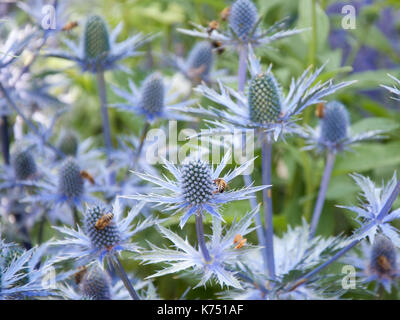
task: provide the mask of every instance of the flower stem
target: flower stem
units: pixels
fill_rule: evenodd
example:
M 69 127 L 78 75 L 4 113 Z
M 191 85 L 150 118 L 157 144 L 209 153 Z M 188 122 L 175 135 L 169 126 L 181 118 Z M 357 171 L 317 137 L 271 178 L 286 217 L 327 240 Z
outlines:
M 132 285 L 117 255 L 114 255 L 111 259 L 111 260 L 118 275 L 121 279 L 133 300 L 140 300 L 139 296 L 138 295 Z
M 239 47 L 239 59 L 238 78 L 238 91 L 243 94 L 245 85 L 246 80 L 247 62 L 247 48 L 244 44 Z
M 206 262 L 210 262 L 211 258 L 208 250 L 206 246 L 205 241 L 203 226 L 203 221 L 202 216 L 200 211 L 199 210 L 195 216 L 196 232 L 199 245 L 200 248 L 204 258 Z
M 150 128 L 150 124 L 147 120 L 142 131 L 138 148 L 136 154 L 135 160 L 134 169 L 138 167 L 138 163 L 144 144 L 147 134 Z
M 243 45 L 239 47 L 239 58 L 238 81 L 238 90 L 240 93 L 244 93 L 245 81 L 246 83 L 247 60 L 247 56 L 248 52 L 247 48 Z M 264 233 L 263 226 L 261 218 L 261 212 L 259 211 L 258 215 L 255 216 L 255 221 L 257 228 L 256 230 L 259 244 L 266 248 L 265 234 Z M 244 183 L 248 188 L 252 183 L 251 175 L 243 175 Z M 265 250 L 262 250 L 262 254 L 265 268 L 267 269 L 267 256 Z M 257 207 L 257 202 L 255 198 L 251 198 L 250 201 L 251 208 L 254 209 Z M 246 140 L 243 136 L 243 148 L 245 148 Z
M 273 215 L 272 198 L 272 194 L 270 189 L 263 189 L 263 204 L 265 227 L 265 241 L 266 247 L 265 247 L 267 259 L 268 267 L 268 274 L 271 280 L 275 280 L 275 263 L 274 258 L 273 235 Z M 272 166 L 271 159 L 272 147 L 272 143 L 269 139 L 266 133 L 262 133 L 262 185 L 271 185 L 271 176 Z
M 310 230 L 309 239 L 313 238 L 315 234 L 320 218 L 322 212 L 323 206 L 325 200 L 326 194 L 335 161 L 335 153 L 328 150 L 327 158 L 323 175 L 317 200 L 314 210 L 311 223 Z
M 10 142 L 9 135 L 8 120 L 8 116 L 4 115 L 1 118 L 0 128 L 1 134 L 1 139 L 2 149 L 3 159 L 5 164 L 8 165 L 10 164 Z
M 102 125 L 103 129 L 104 141 L 108 159 L 112 150 L 111 134 L 110 129 L 109 118 L 107 105 L 106 84 L 105 86 L 104 71 L 101 69 L 99 69 L 96 74 L 99 93 L 101 113 L 102 115 Z
M 20 116 L 32 131 L 32 132 L 40 138 L 44 144 L 48 147 L 59 156 L 62 158 L 65 157 L 64 153 L 47 141 L 46 141 L 42 135 L 36 127 L 22 112 L 12 99 L 2 84 L 1 82 L 0 84 L 0 90 L 6 100 L 8 105 Z

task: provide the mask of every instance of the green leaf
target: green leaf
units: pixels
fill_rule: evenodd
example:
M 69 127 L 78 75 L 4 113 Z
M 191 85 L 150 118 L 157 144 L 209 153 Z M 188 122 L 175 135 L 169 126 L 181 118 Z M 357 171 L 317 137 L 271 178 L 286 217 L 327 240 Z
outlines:
M 389 131 L 394 130 L 399 128 L 400 124 L 400 123 L 399 123 L 392 119 L 375 117 L 370 117 L 372 118 L 367 118 L 357 122 L 356 123 L 352 125 L 351 129 L 352 133 L 356 134 L 361 133 L 368 131 L 380 130 Z

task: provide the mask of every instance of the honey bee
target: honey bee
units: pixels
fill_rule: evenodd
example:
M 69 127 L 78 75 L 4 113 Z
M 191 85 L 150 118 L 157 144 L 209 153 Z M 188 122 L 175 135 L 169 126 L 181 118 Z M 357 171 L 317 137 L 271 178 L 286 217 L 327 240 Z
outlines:
M 75 283 L 78 284 L 80 283 L 83 277 L 87 270 L 87 267 L 85 266 L 78 268 L 78 272 L 75 273 L 74 276 Z
M 207 32 L 210 36 L 211 34 L 214 30 L 218 29 L 219 25 L 219 22 L 215 20 L 214 20 L 210 22 L 207 29 Z
M 377 262 L 380 267 L 386 272 L 391 270 L 391 265 L 387 258 L 385 256 L 381 255 L 377 258 Z
M 102 230 L 106 227 L 111 223 L 113 218 L 114 218 L 114 214 L 112 213 L 108 213 L 106 214 L 105 214 L 100 218 L 96 221 L 95 228 L 98 230 Z
M 64 27 L 60 30 L 65 31 L 69 31 L 77 27 L 78 26 L 78 22 L 76 21 L 73 21 L 66 23 Z
M 216 193 L 223 193 L 229 186 L 225 180 L 221 178 L 218 178 L 212 181 L 217 185 L 217 191 L 213 192 Z
M 227 7 L 223 9 L 220 14 L 222 20 L 224 21 L 228 20 L 230 13 L 230 7 Z
M 322 119 L 324 116 L 324 105 L 323 103 L 319 103 L 317 106 L 315 113 L 318 118 Z
M 212 41 L 212 45 L 216 50 L 218 55 L 221 55 L 225 50 L 225 49 L 222 45 L 221 41 Z
M 239 249 L 243 247 L 247 241 L 247 239 L 242 237 L 240 234 L 237 234 L 234 239 L 233 243 L 236 244 L 238 244 L 233 248 L 238 249 Z
M 83 171 L 80 171 L 80 176 L 85 179 L 89 181 L 91 184 L 95 184 L 95 181 L 91 174 L 85 170 L 81 170 Z

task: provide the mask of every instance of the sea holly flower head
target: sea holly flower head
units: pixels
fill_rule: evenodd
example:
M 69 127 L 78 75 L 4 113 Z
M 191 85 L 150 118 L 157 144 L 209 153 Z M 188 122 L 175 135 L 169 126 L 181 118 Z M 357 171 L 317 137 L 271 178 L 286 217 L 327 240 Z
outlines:
M 353 238 L 358 239 L 368 238 L 371 243 L 373 243 L 378 232 L 387 237 L 397 246 L 400 246 L 400 240 L 399 231 L 393 226 L 390 223 L 400 217 L 400 209 L 393 210 L 382 216 L 382 210 L 387 209 L 386 205 L 396 187 L 397 183 L 396 172 L 390 181 L 385 186 L 383 183 L 381 187 L 376 186 L 369 178 L 358 174 L 353 174 L 352 177 L 362 190 L 361 196 L 365 199 L 364 200 L 359 207 L 353 206 L 337 206 L 339 207 L 347 209 L 357 214 L 356 220 L 360 225 L 353 235 Z
M 221 43 L 222 46 L 232 46 L 234 47 L 251 45 L 256 46 L 267 45 L 274 41 L 294 35 L 305 31 L 301 29 L 284 30 L 287 26 L 287 19 L 286 18 L 274 24 L 266 30 L 259 26 L 262 19 L 258 14 L 257 8 L 251 0 L 236 0 L 233 4 L 230 9 L 228 30 L 221 30 L 218 28 L 211 31 L 206 27 L 192 23 L 195 29 L 194 30 L 178 29 L 178 31 L 191 36 L 198 37 Z
M 194 108 L 183 108 L 182 112 L 193 114 L 198 116 L 212 118 L 207 121 L 216 127 L 208 130 L 204 130 L 201 135 L 233 134 L 235 130 L 248 131 L 256 130 L 268 132 L 271 139 L 275 140 L 287 133 L 296 133 L 300 130 L 295 123 L 303 110 L 311 105 L 322 102 L 325 97 L 336 92 L 336 91 L 353 83 L 352 81 L 335 84 L 330 79 L 325 82 L 316 81 L 325 66 L 323 66 L 310 75 L 310 67 L 297 80 L 292 79 L 287 95 L 283 95 L 283 90 L 273 74 L 270 66 L 267 71 L 263 71 L 259 62 L 250 46 L 249 51 L 249 67 L 251 78 L 249 82 L 247 96 L 219 83 L 219 92 L 203 84 L 197 87 L 196 91 L 224 108 L 210 107 L 206 109 L 202 107 Z
M 359 271 L 357 275 L 362 279 L 362 282 L 367 284 L 372 283 L 378 284 L 375 287 L 375 293 L 379 288 L 379 286 L 383 286 L 385 290 L 389 293 L 391 292 L 393 286 L 397 287 L 397 285 L 400 273 L 397 260 L 398 250 L 390 239 L 385 236 L 378 234 L 375 238 L 372 244 L 366 241 L 363 241 L 360 246 L 360 251 L 357 255 L 355 252 L 342 259 L 344 263 L 350 264 L 357 268 Z
M 145 203 L 140 203 L 130 210 L 125 219 L 118 198 L 115 201 L 112 209 L 108 209 L 105 205 L 99 204 L 87 207 L 83 220 L 85 225 L 82 230 L 78 225 L 76 230 L 66 227 L 53 227 L 65 236 L 64 240 L 55 240 L 52 245 L 56 246 L 62 250 L 58 260 L 75 260 L 77 265 L 82 265 L 87 264 L 97 259 L 101 261 L 106 257 L 112 259 L 114 255 L 121 251 L 127 251 L 136 252 L 139 248 L 129 241 L 133 235 L 159 222 L 156 218 L 149 217 L 133 226 L 133 221 L 138 217 Z
M 95 73 L 101 70 L 106 70 L 118 68 L 123 70 L 129 73 L 130 71 L 117 63 L 119 61 L 129 57 L 138 56 L 136 49 L 149 40 L 149 37 L 138 34 L 120 43 L 115 42 L 123 26 L 121 22 L 112 32 L 109 32 L 105 21 L 100 16 L 92 15 L 87 19 L 81 41 L 80 47 L 65 38 L 64 42 L 72 53 L 61 51 L 51 51 L 46 55 L 74 61 L 81 67 L 83 71 L 87 71 Z
M 219 219 L 223 219 L 218 210 L 220 206 L 231 201 L 248 199 L 252 197 L 252 194 L 269 186 L 262 186 L 256 187 L 250 186 L 236 190 L 219 190 L 218 182 L 222 182 L 227 184 L 236 177 L 244 172 L 250 166 L 254 159 L 249 160 L 234 170 L 223 175 L 221 174 L 232 154 L 228 151 L 219 165 L 214 168 L 200 159 L 195 157 L 187 157 L 181 166 L 177 167 L 171 162 L 164 160 L 164 166 L 174 177 L 175 181 L 165 178 L 163 179 L 147 173 L 133 172 L 136 175 L 144 180 L 155 184 L 160 187 L 160 193 L 125 195 L 121 196 L 122 198 L 133 199 L 154 203 L 157 205 L 164 205 L 168 210 L 172 210 L 176 213 L 183 212 L 180 222 L 181 229 L 185 225 L 187 221 L 192 215 L 208 213 Z
M 326 104 L 321 104 L 317 107 L 319 120 L 319 126 L 315 129 L 307 127 L 299 132 L 299 135 L 306 139 L 308 145 L 305 149 L 316 149 L 320 151 L 328 150 L 336 153 L 344 150 L 348 150 L 349 146 L 363 141 L 379 139 L 383 138 L 380 134 L 384 131 L 378 130 L 369 131 L 358 134 L 352 134 L 350 124 L 350 116 L 345 106 L 341 103 L 337 101 L 331 101 Z
M 213 217 L 212 228 L 212 234 L 207 245 L 211 259 L 209 262 L 205 260 L 200 249 L 192 246 L 188 241 L 183 239 L 170 230 L 158 225 L 159 230 L 164 237 L 171 241 L 176 249 L 166 249 L 150 244 L 152 250 L 139 252 L 138 258 L 146 263 L 165 263 L 169 265 L 148 278 L 157 277 L 186 270 L 202 277 L 197 287 L 204 285 L 209 281 L 213 279 L 217 281 L 221 287 L 228 286 L 236 288 L 242 288 L 235 271 L 231 270 L 241 257 L 250 251 L 255 249 L 254 247 L 246 243 L 243 247 L 239 247 L 234 241 L 237 234 L 244 236 L 256 229 L 251 226 L 252 220 L 259 210 L 259 206 L 252 211 L 248 213 L 239 221 L 235 220 L 230 228 L 224 231 L 221 225 L 220 219 Z
M 121 110 L 130 112 L 144 116 L 149 123 L 152 123 L 161 118 L 173 120 L 191 120 L 191 118 L 179 114 L 175 111 L 192 104 L 196 101 L 194 99 L 176 103 L 177 94 L 171 91 L 171 88 L 165 88 L 164 81 L 160 73 L 157 72 L 149 75 L 143 82 L 140 91 L 130 79 L 129 82 L 130 92 L 127 92 L 116 87 L 113 87 L 114 92 L 119 96 L 125 99 L 128 103 L 118 103 L 111 106 Z

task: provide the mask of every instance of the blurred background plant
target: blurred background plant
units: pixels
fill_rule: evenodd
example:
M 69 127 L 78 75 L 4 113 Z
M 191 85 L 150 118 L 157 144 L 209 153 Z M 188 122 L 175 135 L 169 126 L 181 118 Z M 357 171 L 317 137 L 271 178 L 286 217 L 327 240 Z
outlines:
M 351 129 L 354 134 L 370 130 L 392 130 L 386 134 L 387 139 L 354 146 L 352 151 L 342 153 L 337 156 L 326 196 L 326 200 L 316 233 L 325 236 L 351 233 L 356 224 L 352 215 L 334 205 L 354 205 L 358 189 L 348 174 L 355 172 L 371 177 L 374 181 L 389 180 L 400 167 L 400 106 L 381 85 L 393 86 L 394 82 L 387 73 L 400 79 L 400 3 L 396 0 L 365 0 L 343 1 L 315 0 L 254 0 L 262 18 L 261 25 L 266 28 L 288 16 L 288 28 L 310 28 L 302 33 L 276 42 L 273 46 L 256 48 L 256 52 L 263 65 L 272 64 L 275 75 L 284 88 L 289 86 L 291 77 L 297 77 L 310 65 L 318 67 L 328 61 L 326 68 L 319 79 L 324 80 L 333 77 L 338 81 L 358 80 L 352 86 L 335 94 L 334 99 L 342 102 L 347 108 L 352 124 Z M 126 59 L 123 64 L 131 73 L 115 72 L 105 74 L 106 83 L 122 88 L 127 88 L 128 79 L 140 84 L 153 70 L 160 71 L 173 88 L 192 87 L 184 77 L 177 76 L 176 72 L 163 58 L 171 53 L 185 58 L 198 39 L 177 32 L 176 28 L 191 28 L 190 22 L 203 25 L 219 18 L 221 11 L 232 3 L 224 0 L 151 0 L 79 1 L 71 0 L 66 9 L 69 16 L 69 21 L 77 21 L 77 26 L 68 31 L 62 31 L 49 38 L 48 46 L 62 45 L 61 38 L 78 41 L 82 33 L 88 13 L 102 15 L 112 29 L 123 21 L 123 28 L 119 37 L 122 41 L 136 32 L 156 34 L 155 38 L 142 47 L 143 56 Z M 279 236 L 287 231 L 288 226 L 300 225 L 303 218 L 310 220 L 324 168 L 324 158 L 314 152 L 303 151 L 304 141 L 299 138 L 289 138 L 291 143 L 279 142 L 275 144 L 272 162 L 274 215 L 274 229 Z M 89 73 L 83 73 L 69 61 L 39 56 L 31 71 L 39 81 L 51 78 L 51 93 L 69 106 L 55 127 L 55 132 L 61 133 L 64 127 L 77 131 L 81 139 L 92 138 L 96 147 L 103 147 L 102 127 L 96 81 Z M 113 143 L 117 144 L 116 136 L 127 135 L 140 136 L 145 123 L 142 117 L 120 112 L 111 108 L 109 112 Z M 154 283 L 161 298 L 179 298 L 188 287 L 194 287 L 197 282 L 189 277 L 172 275 L 155 279 Z M 12 19 L 21 26 L 30 21 L 30 17 L 16 6 L 15 1 L 0 2 L 0 19 Z M 226 69 L 234 76 L 237 71 L 237 56 L 228 49 L 214 59 L 215 69 Z M 357 29 L 347 30 L 342 29 L 342 6 L 350 4 L 356 8 Z M 230 224 L 235 217 L 251 210 L 247 200 L 226 206 L 224 218 Z M 143 278 L 154 273 L 158 266 L 140 267 L 136 261 L 125 259 L 127 271 L 134 270 L 136 277 Z M 205 288 L 201 287 L 190 291 L 186 298 L 215 298 L 221 289 L 217 286 Z M 152 229 L 142 232 L 137 242 L 145 243 L 145 239 L 154 243 L 162 241 L 160 235 Z M 300 121 L 312 127 L 317 126 L 318 118 L 314 113 L 315 108 L 308 108 Z M 255 163 L 255 185 L 261 185 L 261 163 L 259 157 Z M 109 103 L 121 101 L 108 84 L 107 91 Z M 178 218 L 168 226 L 182 236 Z M 46 240 L 50 238 L 53 231 L 47 225 L 44 231 Z M 190 241 L 195 241 L 195 232 L 186 232 Z M 248 236 L 250 242 L 257 243 L 254 232 Z M 189 220 L 187 228 L 194 231 L 194 221 Z M 30 57 L 24 54 L 20 59 L 26 63 Z M 210 227 L 211 219 L 205 219 L 206 229 Z M 390 297 L 399 297 L 395 290 Z M 185 125 L 178 123 L 178 130 Z

